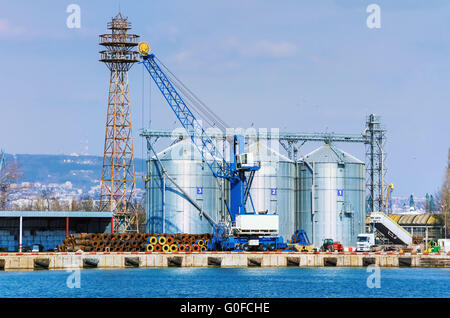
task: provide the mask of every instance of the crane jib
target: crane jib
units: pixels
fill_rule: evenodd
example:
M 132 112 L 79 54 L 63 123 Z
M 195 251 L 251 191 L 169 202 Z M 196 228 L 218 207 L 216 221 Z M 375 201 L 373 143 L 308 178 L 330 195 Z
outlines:
M 189 134 L 192 141 L 201 154 L 203 159 L 208 165 L 215 177 L 225 178 L 230 180 L 239 179 L 235 174 L 228 163 L 222 156 L 215 146 L 211 138 L 209 138 L 205 131 L 190 110 L 180 95 L 156 62 L 154 54 L 149 55 L 144 57 L 142 62 L 175 114 L 182 125 Z M 207 160 L 206 155 L 207 153 L 211 156 L 210 160 Z M 220 161 L 216 159 L 219 157 Z

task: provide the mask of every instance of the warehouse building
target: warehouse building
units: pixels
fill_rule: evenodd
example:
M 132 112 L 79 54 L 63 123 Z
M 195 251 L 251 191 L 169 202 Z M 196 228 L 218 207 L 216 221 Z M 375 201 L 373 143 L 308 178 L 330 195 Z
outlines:
M 11 252 L 20 251 L 20 244 L 22 244 L 22 250 L 29 250 L 34 244 L 40 244 L 42 251 L 53 251 L 56 247 L 62 243 L 66 235 L 85 232 L 96 233 L 111 232 L 112 212 L 89 212 L 79 211 L 75 212 L 59 211 L 0 211 L 0 251 L 7 252 Z

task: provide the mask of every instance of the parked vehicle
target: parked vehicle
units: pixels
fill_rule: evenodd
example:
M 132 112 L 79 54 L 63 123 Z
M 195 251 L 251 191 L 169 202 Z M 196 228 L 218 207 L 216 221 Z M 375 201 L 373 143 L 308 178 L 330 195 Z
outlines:
M 39 244 L 34 244 L 31 251 L 34 252 L 41 252 L 43 250 L 43 246 Z
M 371 249 L 375 244 L 375 234 L 371 233 L 362 233 L 357 236 L 357 246 L 356 251 L 359 252 L 367 252 L 371 251 Z
M 320 249 L 323 252 L 332 252 L 336 251 L 339 252 L 343 252 L 344 250 L 343 245 L 339 242 L 334 242 L 333 239 L 325 239 L 323 244 Z

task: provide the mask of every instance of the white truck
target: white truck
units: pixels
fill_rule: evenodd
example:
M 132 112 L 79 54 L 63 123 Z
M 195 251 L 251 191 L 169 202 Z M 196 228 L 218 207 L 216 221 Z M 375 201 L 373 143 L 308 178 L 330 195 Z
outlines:
M 217 224 L 214 233 L 212 240 L 209 245 L 210 250 L 236 250 L 241 249 L 245 251 L 252 250 L 266 251 L 286 248 L 287 244 L 284 242 L 282 237 L 278 235 L 279 221 L 279 216 L 274 214 L 268 214 L 266 212 L 255 214 L 244 214 L 236 215 L 236 221 L 234 225 L 231 229 L 231 235 L 226 234 L 226 225 L 222 223 Z
M 359 252 L 367 252 L 371 251 L 371 247 L 375 245 L 375 234 L 373 233 L 362 233 L 357 236 L 357 246 L 356 251 Z

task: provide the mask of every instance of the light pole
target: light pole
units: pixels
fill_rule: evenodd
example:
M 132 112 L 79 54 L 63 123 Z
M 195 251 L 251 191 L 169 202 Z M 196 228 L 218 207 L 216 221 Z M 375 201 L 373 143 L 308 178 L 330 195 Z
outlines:
M 447 213 L 446 208 L 447 204 L 441 204 L 442 212 L 444 215 L 444 238 L 447 239 Z

